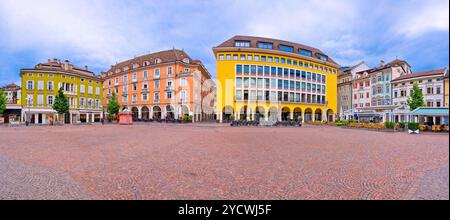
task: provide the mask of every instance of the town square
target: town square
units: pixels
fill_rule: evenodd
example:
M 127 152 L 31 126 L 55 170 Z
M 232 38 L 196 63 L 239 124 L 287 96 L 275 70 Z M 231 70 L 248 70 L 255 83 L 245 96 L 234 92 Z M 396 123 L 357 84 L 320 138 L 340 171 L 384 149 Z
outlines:
M 327 126 L 305 126 L 298 128 L 229 127 L 208 123 L 197 125 L 142 123 L 134 126 L 100 125 L 51 127 L 1 128 L 0 161 L 0 199 L 121 199 L 128 200 L 154 199 L 171 200 L 175 199 L 266 200 L 315 200 L 319 199 L 340 200 L 362 200 L 449 199 L 449 143 L 448 134 L 433 134 L 409 135 L 404 132 L 382 132 Z
M 182 0 L 88 1 L 40 0 L 0 0 L 0 181 L 0 200 L 217 200 L 221 201 L 348 200 L 449 200 L 449 2 L 445 0 L 413 1 L 304 0 L 244 0 Z M 208 205 L 176 204 L 184 215 L 200 213 L 214 216 L 218 209 Z M 281 210 L 270 203 L 254 203 L 253 209 L 265 208 L 267 216 Z M 247 204 L 228 204 L 224 207 L 242 208 Z

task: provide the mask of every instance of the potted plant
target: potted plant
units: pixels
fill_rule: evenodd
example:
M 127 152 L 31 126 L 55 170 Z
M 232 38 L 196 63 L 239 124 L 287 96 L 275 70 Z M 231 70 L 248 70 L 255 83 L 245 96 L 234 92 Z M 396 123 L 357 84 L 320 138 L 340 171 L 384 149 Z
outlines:
M 419 134 L 419 123 L 410 122 L 409 124 L 408 122 L 408 133 L 411 134 Z

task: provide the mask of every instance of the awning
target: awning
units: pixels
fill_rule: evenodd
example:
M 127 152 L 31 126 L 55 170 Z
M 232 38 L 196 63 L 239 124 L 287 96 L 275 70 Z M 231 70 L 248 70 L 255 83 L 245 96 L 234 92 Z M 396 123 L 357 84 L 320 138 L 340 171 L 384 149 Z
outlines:
M 374 112 L 362 112 L 358 113 L 358 116 L 361 117 L 381 117 L 382 115 L 382 114 Z
M 432 108 L 424 107 L 420 107 L 418 108 L 412 112 L 413 115 L 422 116 L 449 116 L 449 109 L 447 108 Z

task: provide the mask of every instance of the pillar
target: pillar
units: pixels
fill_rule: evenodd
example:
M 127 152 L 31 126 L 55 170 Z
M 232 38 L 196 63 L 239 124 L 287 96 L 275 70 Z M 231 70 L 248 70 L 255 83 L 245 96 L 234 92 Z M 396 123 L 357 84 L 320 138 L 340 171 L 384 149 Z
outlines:
M 92 113 L 92 117 L 91 118 L 93 124 L 95 121 L 95 113 Z
M 138 119 L 142 119 L 142 107 L 139 108 L 138 106 Z
M 302 121 L 303 124 L 305 121 L 305 116 L 304 109 L 301 113 Z
M 290 119 L 293 120 L 294 118 L 294 112 L 292 110 L 290 113 Z

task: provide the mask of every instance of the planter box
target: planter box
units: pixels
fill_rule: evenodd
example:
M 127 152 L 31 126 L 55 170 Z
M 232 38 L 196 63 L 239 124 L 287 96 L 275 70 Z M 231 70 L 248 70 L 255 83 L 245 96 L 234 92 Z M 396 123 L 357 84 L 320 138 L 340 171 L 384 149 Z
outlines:
M 419 134 L 420 131 L 418 130 L 409 130 L 408 128 L 408 133 L 411 134 Z

